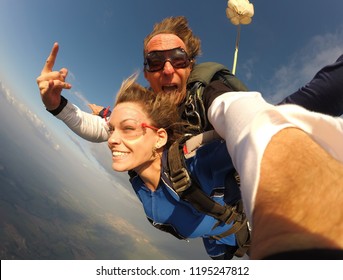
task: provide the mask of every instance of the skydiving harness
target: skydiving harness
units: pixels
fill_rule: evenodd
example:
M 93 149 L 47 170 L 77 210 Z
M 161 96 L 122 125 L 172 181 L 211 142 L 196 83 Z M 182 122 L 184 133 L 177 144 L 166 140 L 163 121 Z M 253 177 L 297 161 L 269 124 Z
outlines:
M 163 167 L 164 171 L 161 175 L 170 181 L 171 186 L 180 198 L 188 202 L 197 210 L 218 220 L 213 229 L 217 227 L 220 223 L 232 224 L 231 228 L 225 232 L 210 237 L 215 240 L 219 240 L 230 235 L 235 234 L 238 249 L 234 254 L 238 257 L 242 257 L 248 250 L 250 246 L 250 230 L 241 200 L 232 205 L 222 205 L 216 202 L 201 189 L 196 179 L 192 177 L 185 164 L 185 158 L 189 158 L 195 155 L 197 149 L 201 146 L 211 141 L 220 139 L 219 135 L 213 130 L 205 131 L 211 127 L 207 120 L 205 107 L 203 101 L 203 92 L 205 87 L 213 80 L 220 80 L 234 91 L 247 91 L 247 87 L 228 70 L 224 65 L 212 62 L 208 62 L 194 65 L 187 83 L 187 94 L 185 104 L 179 107 L 182 119 L 186 120 L 196 128 L 195 132 L 199 134 L 195 136 L 188 134 L 172 144 L 168 151 L 167 162 L 163 162 Z M 179 238 L 181 237 L 164 225 L 156 224 L 148 218 L 153 225 L 161 230 L 168 232 Z M 236 172 L 235 179 L 239 186 L 239 177 Z M 134 172 L 130 171 L 130 177 L 134 176 Z
M 241 200 L 233 205 L 222 205 L 216 202 L 201 189 L 196 179 L 192 178 L 186 167 L 184 160 L 194 155 L 200 146 L 213 140 L 221 138 L 214 130 L 203 132 L 210 127 L 206 116 L 206 112 L 203 100 L 203 92 L 205 87 L 209 85 L 211 81 L 218 80 L 222 82 L 234 91 L 248 91 L 247 87 L 237 78 L 222 64 L 211 62 L 207 62 L 194 65 L 187 83 L 187 93 L 186 100 L 181 112 L 181 117 L 197 127 L 199 134 L 196 136 L 186 136 L 173 143 L 169 149 L 168 154 L 168 161 L 167 172 L 173 188 L 181 199 L 185 200 L 192 204 L 197 210 L 213 217 L 218 220 L 215 227 L 221 223 L 229 224 L 233 223 L 231 228 L 227 231 L 219 235 L 211 237 L 217 240 L 235 233 L 238 247 L 235 255 L 240 257 L 246 253 L 250 245 L 250 230 Z M 240 181 L 239 176 L 236 172 L 235 179 L 239 186 Z
M 168 160 L 166 168 L 168 176 L 173 188 L 180 198 L 192 204 L 194 208 L 201 212 L 211 216 L 218 220 L 214 228 L 221 223 L 229 224 L 233 223 L 231 228 L 225 232 L 211 237 L 213 239 L 218 240 L 235 233 L 238 248 L 234 255 L 241 257 L 246 253 L 250 246 L 250 230 L 241 200 L 233 205 L 222 205 L 216 202 L 201 189 L 196 179 L 192 178 L 184 162 L 185 158 L 192 157 L 200 146 L 221 137 L 214 130 L 206 131 L 212 126 L 208 123 L 203 98 L 203 90 L 213 81 L 218 79 L 234 91 L 248 91 L 247 87 L 237 78 L 222 64 L 211 62 L 207 62 L 194 65 L 187 83 L 187 94 L 185 103 L 181 108 L 181 118 L 196 126 L 196 130 L 199 134 L 196 136 L 186 135 L 171 145 L 168 152 Z M 236 172 L 235 179 L 238 185 L 240 184 L 238 175 Z
M 181 115 L 182 119 L 186 120 L 190 123 L 198 127 L 198 132 L 202 132 L 210 127 L 206 115 L 206 111 L 203 102 L 203 92 L 205 87 L 209 85 L 211 81 L 219 80 L 232 89 L 232 91 L 248 91 L 247 87 L 237 78 L 232 74 L 228 68 L 221 64 L 213 62 L 207 62 L 194 65 L 187 83 L 187 94 L 185 104 L 180 107 Z
M 172 187 L 179 196 L 182 199 L 189 202 L 194 208 L 201 212 L 211 216 L 218 220 L 213 229 L 217 227 L 221 223 L 232 224 L 232 227 L 228 230 L 220 234 L 211 237 L 212 239 L 219 240 L 230 235 L 235 234 L 238 247 L 237 251 L 235 253 L 236 256 L 241 257 L 246 253 L 250 245 L 250 230 L 248 225 L 246 216 L 243 210 L 243 206 L 241 200 L 233 205 L 222 205 L 215 201 L 202 190 L 196 179 L 192 177 L 186 166 L 185 158 L 189 158 L 195 155 L 196 151 L 200 146 L 209 142 L 220 138 L 218 134 L 213 130 L 211 131 L 207 131 L 196 136 L 186 135 L 181 139 L 172 144 L 168 151 L 167 166 L 164 166 L 165 173 L 168 177 Z

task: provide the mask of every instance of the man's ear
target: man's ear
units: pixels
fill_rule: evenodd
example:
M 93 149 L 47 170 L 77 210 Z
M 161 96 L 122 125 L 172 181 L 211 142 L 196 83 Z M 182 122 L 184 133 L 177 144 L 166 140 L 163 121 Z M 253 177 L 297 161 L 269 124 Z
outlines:
M 159 129 L 158 129 L 157 133 L 158 139 L 156 143 L 156 147 L 157 149 L 162 147 L 166 145 L 168 139 L 168 135 L 166 130 L 162 128 L 161 128 Z
M 190 68 L 192 71 L 195 64 L 195 59 L 191 59 L 190 64 Z

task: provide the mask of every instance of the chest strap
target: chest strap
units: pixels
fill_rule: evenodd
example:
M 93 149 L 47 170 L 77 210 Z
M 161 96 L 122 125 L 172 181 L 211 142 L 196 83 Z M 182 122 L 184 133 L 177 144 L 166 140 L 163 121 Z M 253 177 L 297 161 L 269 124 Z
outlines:
M 243 205 L 241 199 L 236 205 L 222 205 L 216 202 L 201 189 L 198 182 L 193 178 L 191 178 L 184 161 L 185 155 L 183 154 L 194 155 L 197 148 L 206 142 L 214 139 L 219 136 L 211 130 L 191 138 L 186 137 L 182 140 L 174 142 L 169 149 L 167 160 L 168 166 L 166 170 L 168 174 L 173 188 L 179 196 L 182 199 L 191 203 L 196 210 L 211 216 L 218 220 L 213 229 L 217 227 L 221 222 L 228 224 L 233 223 L 231 228 L 219 235 L 211 236 L 212 239 L 219 240 L 230 235 L 235 234 L 237 245 L 237 249 L 235 253 L 236 257 L 241 257 L 249 250 L 251 242 L 251 235 L 246 216 L 244 212 Z
M 212 131 L 208 131 L 197 136 L 193 139 L 189 140 L 189 136 L 173 143 L 169 149 L 168 154 L 168 164 L 170 180 L 174 189 L 180 197 L 180 198 L 189 202 L 199 211 L 207 214 L 215 218 L 220 222 L 223 222 L 228 224 L 234 221 L 241 222 L 245 221 L 245 216 L 242 211 L 238 211 L 237 206 L 225 205 L 219 204 L 210 197 L 200 188 L 199 184 L 195 178 L 191 178 L 185 164 L 183 152 L 185 146 L 186 148 L 191 150 L 187 152 L 194 153 L 196 149 L 199 145 L 214 139 L 219 136 Z M 188 142 L 188 147 L 183 143 Z

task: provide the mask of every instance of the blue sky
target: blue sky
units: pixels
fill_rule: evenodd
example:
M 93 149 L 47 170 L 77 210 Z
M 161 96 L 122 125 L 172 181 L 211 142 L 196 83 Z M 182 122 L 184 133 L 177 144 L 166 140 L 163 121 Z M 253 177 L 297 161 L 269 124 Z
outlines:
M 39 74 L 54 42 L 59 42 L 60 50 L 55 67 L 59 69 L 64 66 L 70 70 L 68 80 L 73 85 L 72 89 L 63 93 L 65 97 L 83 109 L 88 111 L 87 102 L 112 106 L 117 91 L 122 80 L 134 72 L 142 69 L 142 49 L 144 37 L 151 31 L 153 24 L 168 16 L 184 15 L 188 18 L 191 28 L 202 40 L 202 55 L 197 62 L 216 61 L 232 67 L 237 28 L 226 18 L 225 9 L 228 1 L 222 0 L 203 1 L 187 0 L 164 1 L 160 0 L 62 0 L 58 1 L 40 0 L 0 0 L 0 91 L 7 102 L 1 102 L 0 107 L 9 106 L 9 115 L 4 115 L 0 122 L 12 123 L 22 134 L 38 132 L 45 145 L 44 150 L 50 150 L 52 155 L 56 151 L 64 157 L 78 163 L 79 168 L 73 166 L 75 182 L 84 175 L 85 166 L 105 180 L 101 184 L 107 190 L 102 199 L 110 196 L 113 179 L 121 186 L 121 190 L 127 197 L 131 195 L 126 178 L 111 171 L 110 164 L 110 157 L 105 144 L 90 144 L 72 134 L 63 124 L 46 112 L 41 102 L 35 79 Z M 251 24 L 242 27 L 236 74 L 252 90 L 261 91 L 266 98 L 273 102 L 277 102 L 303 85 L 323 66 L 334 61 L 343 51 L 343 0 L 292 0 L 284 1 L 258 0 L 249 2 L 254 3 L 255 13 Z M 152 241 L 157 235 L 154 230 L 146 229 L 136 217 L 133 213 L 133 218 L 127 222 L 152 235 Z M 32 140 L 30 148 L 37 155 L 42 154 L 42 145 Z M 138 202 L 127 211 L 134 213 L 141 211 Z M 11 113 L 18 114 L 25 119 L 25 123 L 11 117 Z M 89 183 L 99 186 L 99 177 L 93 180 L 89 178 Z M 48 163 L 52 159 L 44 154 L 41 161 Z M 6 170 L 6 163 L 0 161 L 0 171 Z M 59 172 L 67 172 L 68 164 L 60 167 Z M 27 126 L 28 121 L 36 130 L 30 130 Z M 146 84 L 142 74 L 139 82 Z M 20 139 L 16 138 L 17 146 L 21 145 Z M 106 190 L 98 187 L 98 193 Z M 12 137 L 20 137 L 16 134 Z M 159 236 L 159 240 L 165 240 Z
M 202 40 L 203 55 L 197 61 L 218 61 L 232 68 L 236 31 L 236 27 L 225 17 L 226 0 L 207 1 L 181 0 L 168 1 L 154 0 L 139 1 L 135 0 L 91 0 L 55 1 L 33 0 L 0 0 L 0 78 L 10 87 L 33 105 L 40 107 L 35 81 L 54 42 L 59 41 L 60 51 L 55 68 L 67 67 L 70 72 L 69 81 L 74 86 L 70 93 L 65 93 L 67 98 L 76 93 L 84 100 L 106 105 L 112 105 L 115 94 L 122 80 L 133 72 L 142 69 L 142 41 L 150 31 L 154 23 L 169 15 L 186 15 L 193 30 Z M 343 2 L 339 0 L 302 0 L 278 1 L 277 5 L 272 1 L 253 1 L 255 12 L 252 23 L 242 27 L 238 63 L 236 73 L 252 90 L 259 90 L 266 96 L 290 93 L 310 79 L 317 69 L 337 58 L 343 47 L 343 24 L 341 14 Z M 84 102 L 75 98 L 75 102 L 82 107 Z M 141 74 L 141 83 L 146 84 Z

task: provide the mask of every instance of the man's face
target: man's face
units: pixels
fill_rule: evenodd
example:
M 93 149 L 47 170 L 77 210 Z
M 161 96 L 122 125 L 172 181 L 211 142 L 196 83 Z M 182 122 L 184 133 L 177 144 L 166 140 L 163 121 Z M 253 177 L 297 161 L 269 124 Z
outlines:
M 191 71 L 192 63 L 185 68 L 177 68 L 173 67 L 170 61 L 166 61 L 163 68 L 159 71 L 153 72 L 144 71 L 144 75 L 154 92 L 158 92 L 173 93 L 177 92 L 178 98 L 176 99 L 178 104 L 184 101 L 186 94 L 186 89 L 187 81 Z M 182 40 L 177 36 L 173 34 L 159 34 L 151 38 L 146 47 L 146 53 L 154 51 L 158 51 L 169 50 L 177 48 L 182 48 L 187 52 L 186 46 Z

